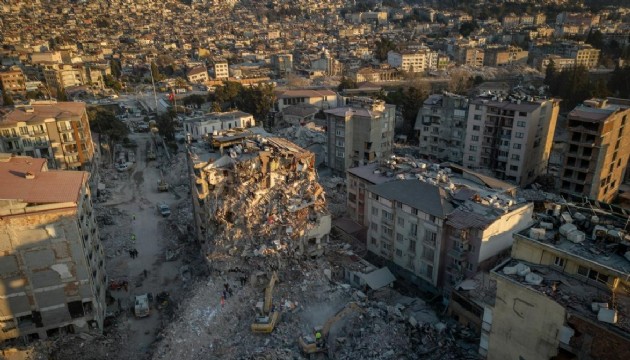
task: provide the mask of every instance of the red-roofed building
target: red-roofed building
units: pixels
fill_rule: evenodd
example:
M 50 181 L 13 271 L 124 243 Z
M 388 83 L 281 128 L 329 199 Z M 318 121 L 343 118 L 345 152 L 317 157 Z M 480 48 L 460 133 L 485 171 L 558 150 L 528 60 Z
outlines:
M 106 307 L 105 294 L 107 278 L 104 267 L 104 256 L 92 208 L 91 192 L 88 183 L 89 173 L 81 171 L 70 171 L 48 170 L 46 159 L 17 156 L 5 153 L 0 155 L 0 254 L 0 277 L 3 283 L 0 291 L 0 320 L 3 330 L 0 334 L 0 340 L 24 337 L 31 339 L 44 339 L 62 329 L 71 333 L 86 331 L 93 328 L 102 329 Z

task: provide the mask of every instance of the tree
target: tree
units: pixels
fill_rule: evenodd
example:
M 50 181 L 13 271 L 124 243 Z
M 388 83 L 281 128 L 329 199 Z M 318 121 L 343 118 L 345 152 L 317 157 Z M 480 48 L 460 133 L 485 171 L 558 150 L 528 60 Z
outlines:
M 183 100 L 184 105 L 189 105 L 193 104 L 198 108 L 202 106 L 206 101 L 206 97 L 202 95 L 196 94 L 186 96 Z
M 112 75 L 114 78 L 118 79 L 120 78 L 122 74 L 120 62 L 118 60 L 112 59 L 110 62 L 110 67 Z
M 592 27 L 588 34 L 585 42 L 592 45 L 595 48 L 599 49 L 603 49 L 604 48 L 604 44 L 603 35 L 600 30 L 593 30 Z
M 122 90 L 122 86 L 120 82 L 113 77 L 115 76 L 109 75 L 105 75 L 104 80 L 104 85 L 108 87 L 116 91 L 116 92 L 120 92 Z
M 158 118 L 156 122 L 159 132 L 164 138 L 164 139 L 169 141 L 174 140 L 175 136 L 175 128 L 173 118 L 173 113 L 162 113 Z
M 60 87 L 58 87 L 57 90 L 56 95 L 57 93 L 57 101 L 68 101 L 68 98 L 64 88 Z
M 616 97 L 624 98 L 625 99 L 630 98 L 630 66 L 626 65 L 625 67 L 621 68 L 617 67 L 613 72 L 608 83 L 608 90 Z
M 344 76 L 343 76 L 338 87 L 338 91 L 340 91 L 340 92 L 346 89 L 353 89 L 357 88 L 357 83 L 353 80 Z
M 90 124 L 91 131 L 101 134 L 108 135 L 112 141 L 120 141 L 126 137 L 129 132 L 127 126 L 118 119 L 113 112 L 102 107 L 88 107 L 88 117 Z
M 211 106 L 210 111 L 213 112 L 221 112 L 222 110 L 221 106 L 218 102 L 214 101 Z
M 380 61 L 384 61 L 387 59 L 387 55 L 389 51 L 391 51 L 396 50 L 396 46 L 392 41 L 388 39 L 383 37 L 374 44 L 376 45 L 375 52 L 375 57 Z
M 3 105 L 6 106 L 12 106 L 14 105 L 14 101 L 12 97 L 9 92 L 5 91 L 2 92 Z
M 555 62 L 551 59 L 548 64 L 545 70 L 545 75 L 544 84 L 550 86 L 555 82 L 556 73 Z
M 463 69 L 458 69 L 451 72 L 450 76 L 451 80 L 449 81 L 448 88 L 450 91 L 459 94 L 465 94 L 473 85 L 473 79 L 470 73 Z
M 163 79 L 163 75 L 160 72 L 155 62 L 151 62 L 151 73 L 153 77 L 154 81 L 159 81 Z
M 464 22 L 460 25 L 459 32 L 462 36 L 467 37 L 475 30 L 479 28 L 478 23 L 477 25 L 476 21 L 471 21 L 473 22 Z

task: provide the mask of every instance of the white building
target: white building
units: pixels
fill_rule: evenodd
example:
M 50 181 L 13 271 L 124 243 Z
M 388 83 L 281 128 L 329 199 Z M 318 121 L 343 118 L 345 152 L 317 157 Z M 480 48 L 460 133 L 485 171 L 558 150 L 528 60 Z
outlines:
M 418 73 L 437 69 L 438 61 L 438 52 L 432 52 L 427 49 L 422 49 L 422 50 L 410 52 L 401 52 L 389 51 L 388 54 L 387 61 L 390 66 L 397 68 L 403 71 Z
M 228 79 L 229 77 L 229 68 L 227 60 L 222 62 L 215 62 L 214 67 L 215 79 Z
M 184 120 L 184 128 L 187 134 L 191 139 L 198 140 L 202 140 L 208 134 L 212 134 L 221 130 L 227 130 L 237 128 L 248 128 L 254 126 L 255 123 L 253 115 L 239 111 L 230 111 L 232 112 L 216 113 L 210 113 L 200 117 L 190 118 Z
M 480 171 L 486 170 L 499 179 L 506 180 L 522 186 L 526 185 L 534 181 L 538 175 L 545 174 L 549 158 L 559 109 L 559 101 L 554 99 L 546 100 L 537 100 L 530 98 L 531 101 L 510 99 L 506 100 L 496 97 L 478 97 L 470 102 L 469 106 L 464 150 L 463 165 L 468 168 Z

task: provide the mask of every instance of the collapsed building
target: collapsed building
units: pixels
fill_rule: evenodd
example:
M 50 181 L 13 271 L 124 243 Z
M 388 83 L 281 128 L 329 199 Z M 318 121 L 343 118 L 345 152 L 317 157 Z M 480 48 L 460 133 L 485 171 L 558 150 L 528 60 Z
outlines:
M 324 190 L 316 180 L 315 155 L 284 139 L 272 137 L 262 131 L 248 129 L 223 132 L 213 135 L 209 142 L 189 148 L 190 167 L 194 175 L 192 190 L 194 214 L 197 237 L 212 268 L 230 268 L 236 264 L 228 264 L 239 256 L 246 258 L 258 257 L 270 260 L 280 254 L 292 257 L 313 257 L 322 255 L 331 227 L 331 217 L 327 209 Z

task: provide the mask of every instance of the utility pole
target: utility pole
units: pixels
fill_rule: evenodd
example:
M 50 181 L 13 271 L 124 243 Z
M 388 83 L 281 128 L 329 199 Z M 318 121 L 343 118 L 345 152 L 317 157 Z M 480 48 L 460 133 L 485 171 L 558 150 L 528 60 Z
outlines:
M 155 107 L 156 113 L 156 115 L 159 115 L 159 110 L 157 98 L 154 79 L 152 68 L 153 68 L 150 64 L 150 71 L 152 83 L 154 99 L 156 108 Z

